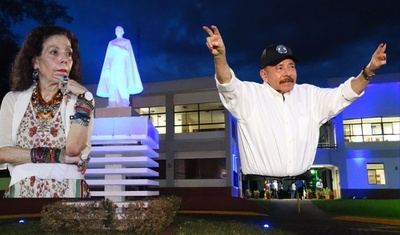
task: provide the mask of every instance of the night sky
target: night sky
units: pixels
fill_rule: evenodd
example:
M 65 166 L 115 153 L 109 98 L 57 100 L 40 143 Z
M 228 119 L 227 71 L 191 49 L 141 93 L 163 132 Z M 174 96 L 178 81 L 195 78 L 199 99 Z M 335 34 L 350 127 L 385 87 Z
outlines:
M 261 82 L 259 75 L 259 61 L 263 48 L 274 43 L 282 43 L 291 48 L 293 52 L 299 60 L 296 65 L 298 74 L 298 83 L 310 83 L 325 87 L 329 78 L 353 76 L 358 74 L 362 67 L 370 61 L 371 56 L 381 42 L 387 43 L 388 64 L 377 73 L 400 73 L 400 0 L 349 0 L 345 1 L 311 0 L 248 0 L 244 1 L 222 0 L 177 0 L 173 1 L 141 0 L 60 0 L 56 2 L 68 7 L 67 13 L 74 18 L 71 24 L 60 22 L 56 23 L 73 31 L 79 39 L 85 85 L 98 83 L 108 42 L 115 38 L 115 27 L 119 25 L 125 29 L 124 37 L 131 40 L 143 83 L 214 76 L 213 58 L 206 47 L 205 42 L 207 35 L 202 26 L 216 25 L 220 30 L 227 49 L 227 57 L 230 65 L 240 79 Z M 20 24 L 14 25 L 12 29 L 21 35 L 21 42 L 30 29 L 38 24 L 28 20 Z

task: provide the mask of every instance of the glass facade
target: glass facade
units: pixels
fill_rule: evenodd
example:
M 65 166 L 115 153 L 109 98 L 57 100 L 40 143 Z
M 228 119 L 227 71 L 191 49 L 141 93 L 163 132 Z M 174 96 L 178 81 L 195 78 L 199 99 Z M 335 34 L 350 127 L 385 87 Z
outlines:
M 393 141 L 400 141 L 400 117 L 375 117 L 371 118 L 367 118 L 349 119 L 343 121 L 344 137 L 346 142 L 370 142 Z
M 215 102 L 211 103 L 201 103 L 195 104 L 175 105 L 174 110 L 174 121 L 175 125 L 174 130 L 175 133 L 198 132 L 203 131 L 219 131 L 225 129 L 225 125 L 224 108 L 221 102 Z
M 166 110 L 165 106 L 159 106 L 155 107 L 146 107 L 133 109 L 141 116 L 147 116 L 151 121 L 160 134 L 165 134 L 166 132 Z

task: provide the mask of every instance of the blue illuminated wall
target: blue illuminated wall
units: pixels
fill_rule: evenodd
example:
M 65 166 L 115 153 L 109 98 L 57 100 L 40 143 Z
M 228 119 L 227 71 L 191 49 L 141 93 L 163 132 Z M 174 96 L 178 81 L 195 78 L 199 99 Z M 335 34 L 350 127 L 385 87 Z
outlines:
M 371 84 L 367 87 L 363 96 L 356 101 L 348 108 L 343 111 L 343 119 L 354 118 L 366 117 L 383 116 L 390 116 L 399 115 L 400 111 L 400 80 L 399 82 L 395 82 L 376 84 Z
M 378 75 L 374 78 L 375 82 L 368 85 L 363 96 L 332 120 L 335 126 L 337 145 L 337 149 L 318 149 L 314 164 L 330 164 L 338 167 L 340 172 L 340 182 L 342 198 L 361 198 L 365 197 L 370 198 L 400 198 L 400 142 L 382 142 L 360 143 L 344 143 L 343 123 L 343 119 L 362 118 L 389 116 L 400 116 L 400 74 Z M 385 168 L 385 174 L 386 184 L 380 185 L 376 185 L 368 184 L 367 167 L 367 163 L 383 163 Z M 337 84 L 332 85 L 337 87 Z

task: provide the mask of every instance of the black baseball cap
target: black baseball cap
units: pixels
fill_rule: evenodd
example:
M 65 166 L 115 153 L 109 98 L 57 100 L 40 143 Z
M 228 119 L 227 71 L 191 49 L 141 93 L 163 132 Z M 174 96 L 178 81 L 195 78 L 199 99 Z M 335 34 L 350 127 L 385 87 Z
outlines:
M 260 64 L 262 69 L 268 65 L 273 66 L 277 64 L 283 60 L 287 58 L 291 58 L 293 61 L 297 61 L 297 59 L 292 53 L 291 49 L 282 44 L 273 44 L 264 49 L 263 53 L 262 54 Z

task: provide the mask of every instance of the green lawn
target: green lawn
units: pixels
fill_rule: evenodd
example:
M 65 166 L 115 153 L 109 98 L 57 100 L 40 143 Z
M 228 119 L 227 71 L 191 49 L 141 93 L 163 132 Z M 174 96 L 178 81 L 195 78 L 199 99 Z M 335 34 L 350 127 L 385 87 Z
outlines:
M 336 200 L 312 200 L 313 203 L 329 214 L 333 216 L 355 216 L 375 218 L 400 219 L 400 199 L 387 200 L 383 199 L 338 199 Z
M 242 220 L 228 216 L 221 221 L 221 216 L 203 215 L 192 216 L 190 215 L 178 215 L 173 224 L 175 225 L 174 233 L 162 233 L 162 235 L 202 235 L 206 234 L 215 235 L 241 235 L 245 234 L 260 235 L 294 235 L 293 233 L 277 229 L 271 230 L 262 228 L 262 227 L 255 224 L 251 224 L 247 221 Z M 34 219 L 30 219 L 24 224 L 18 224 L 16 220 L 2 221 L 0 219 L 0 234 L 15 235 L 35 235 L 39 234 L 48 235 L 103 235 L 109 234 L 116 235 L 132 235 L 132 232 L 107 232 L 107 231 L 96 233 L 74 233 L 68 232 L 46 233 L 40 229 L 40 219 L 36 218 Z
M 327 213 L 332 216 L 355 216 L 360 217 L 373 218 L 400 219 L 400 199 L 336 199 L 332 200 L 320 199 L 312 199 L 312 202 L 320 208 Z M 254 200 L 254 202 L 258 203 L 267 208 L 270 202 L 269 200 Z
M 231 216 L 224 216 L 223 222 L 220 217 L 214 217 L 211 215 L 203 216 L 179 215 L 173 223 L 179 227 L 175 234 L 180 235 L 212 234 L 216 235 L 221 234 L 239 235 L 244 234 L 265 235 L 288 235 L 292 233 L 286 231 L 276 230 L 269 231 L 261 228 L 261 226 L 241 220 L 237 220 L 237 217 Z M 379 218 L 400 219 L 400 200 L 388 200 L 358 199 L 354 200 L 348 199 L 323 200 L 312 200 L 316 205 L 329 214 L 333 216 L 353 216 Z M 10 221 L 0 220 L 0 228 L 1 234 L 42 234 L 39 225 L 39 219 L 28 219 L 28 223 L 22 225 L 18 225 L 16 220 Z M 254 200 L 268 208 L 270 200 Z M 130 233 L 117 233 L 112 235 L 124 235 Z M 67 234 L 71 235 L 71 233 L 55 233 L 57 234 Z

